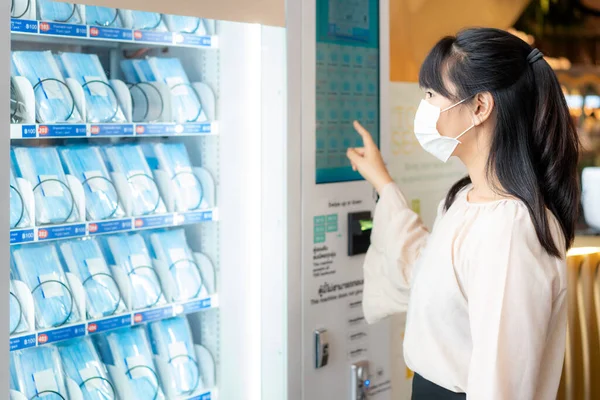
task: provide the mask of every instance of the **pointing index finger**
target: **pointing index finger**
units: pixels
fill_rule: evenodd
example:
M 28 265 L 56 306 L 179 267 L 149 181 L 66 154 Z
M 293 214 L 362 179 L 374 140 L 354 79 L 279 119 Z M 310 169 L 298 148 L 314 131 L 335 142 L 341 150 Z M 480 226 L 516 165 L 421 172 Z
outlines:
M 369 146 L 374 144 L 373 140 L 370 133 L 357 121 L 354 121 L 353 125 L 355 130 L 357 131 L 362 138 L 365 145 L 365 146 Z

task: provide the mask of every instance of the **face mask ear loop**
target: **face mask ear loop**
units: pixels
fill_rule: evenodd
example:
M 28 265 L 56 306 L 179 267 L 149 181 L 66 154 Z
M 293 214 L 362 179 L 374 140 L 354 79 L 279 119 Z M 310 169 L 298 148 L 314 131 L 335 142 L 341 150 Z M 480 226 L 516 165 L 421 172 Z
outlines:
M 445 109 L 441 110 L 440 114 L 454 108 L 463 103 L 469 99 L 469 98 L 470 97 L 466 98 L 453 105 L 450 106 Z
M 459 139 L 468 132 L 475 127 L 475 124 L 473 124 L 454 139 L 458 140 L 462 145 L 462 143 Z

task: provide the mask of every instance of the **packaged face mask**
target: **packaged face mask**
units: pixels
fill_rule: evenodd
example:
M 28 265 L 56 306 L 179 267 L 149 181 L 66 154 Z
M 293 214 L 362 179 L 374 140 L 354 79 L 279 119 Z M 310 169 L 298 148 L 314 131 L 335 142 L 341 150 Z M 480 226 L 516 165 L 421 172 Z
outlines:
M 111 400 L 116 398 L 115 390 L 109 379 L 105 366 L 102 364 L 90 338 L 78 338 L 56 344 L 60 355 L 66 376 L 78 385 L 82 392 L 84 399 L 95 400 Z
M 47 147 L 32 148 L 18 147 L 13 150 L 15 159 L 22 177 L 31 183 L 35 199 L 37 224 L 57 224 L 69 221 L 77 215 L 77 208 L 61 164 L 58 153 L 55 148 Z
M 119 218 L 124 216 L 124 212 L 120 204 L 119 196 L 116 188 L 112 181 L 102 157 L 101 150 L 97 147 L 82 145 L 69 145 L 58 149 L 65 171 L 79 179 L 83 187 L 86 199 L 86 211 L 88 220 L 94 221 L 115 218 Z
M 174 301 L 181 301 L 196 298 L 200 295 L 202 287 L 202 280 L 199 267 L 194 258 L 193 253 L 188 247 L 184 229 L 174 229 L 172 230 L 157 231 L 149 234 L 151 244 L 157 259 L 164 263 L 168 268 L 174 284 Z
M 138 234 L 124 234 L 120 235 L 112 235 L 107 238 L 107 243 L 115 264 L 115 268 L 120 269 L 123 275 L 127 277 L 128 285 L 129 299 L 132 309 L 139 309 L 148 308 L 166 303 L 162 291 L 161 283 L 158 275 L 154 268 L 147 248 L 143 237 Z
M 24 313 L 23 306 L 17 295 L 17 294 L 13 286 L 12 278 L 10 282 L 9 305 L 10 318 L 9 325 L 9 334 L 11 335 L 16 334 L 27 331 L 29 328 Z
M 77 109 L 73 95 L 66 84 L 54 57 L 51 52 L 19 51 L 12 52 L 13 61 L 19 75 L 27 78 L 33 87 L 36 103 L 36 120 L 41 123 L 81 122 L 81 117 Z
M 205 35 L 206 33 L 202 19 L 195 17 L 172 15 L 165 15 L 165 19 L 170 31 L 172 32 L 194 34 L 201 35 Z
M 172 393 L 178 396 L 189 394 L 195 391 L 200 382 L 200 370 L 196 357 L 192 338 L 188 322 L 185 317 L 176 317 L 149 324 L 149 330 L 153 352 L 168 363 L 169 376 L 164 379 L 164 383 L 167 393 Z
M 139 11 L 132 10 L 131 13 L 132 25 L 132 29 L 137 30 L 144 30 L 163 31 L 167 30 L 163 20 L 162 15 L 158 13 Z
M 152 400 L 163 399 L 164 395 L 160 386 L 149 343 L 144 327 L 138 326 L 139 327 L 126 328 L 107 334 L 106 338 L 114 364 L 118 368 L 123 370 L 130 386 L 131 392 L 136 394 L 136 400 Z
M 132 213 L 134 216 L 147 215 L 157 213 L 165 213 L 166 209 L 162 200 L 156 183 L 140 146 L 136 145 L 120 145 L 104 147 L 104 154 L 110 170 L 123 175 L 127 180 L 132 202 Z
M 148 60 L 144 59 L 131 59 L 127 60 L 121 60 L 121 68 L 125 76 L 125 80 L 129 83 L 152 82 L 158 81 L 157 80 L 148 62 Z
M 13 172 L 12 164 L 11 162 L 10 175 L 10 228 L 13 229 L 13 228 L 30 226 L 29 214 L 25 204 L 24 198 L 20 190 Z
M 62 23 L 79 24 L 83 23 L 77 5 L 70 3 L 65 3 L 48 0 L 37 0 L 37 5 L 38 19 L 45 21 L 60 22 Z
M 61 326 L 68 323 L 79 321 L 79 312 L 71 289 L 68 282 L 55 247 L 51 244 L 35 244 L 23 246 L 16 246 L 11 249 L 17 276 L 26 284 L 31 291 L 35 305 L 36 323 L 37 327 L 42 329 Z
M 97 55 L 93 54 L 73 53 L 63 53 L 59 55 L 68 77 L 77 80 L 84 90 L 86 105 L 86 118 L 87 122 L 96 123 L 117 123 L 126 121 L 120 106 L 115 92 L 109 83 L 104 70 Z
M 86 23 L 89 25 L 93 25 L 111 27 L 122 27 L 122 23 L 119 10 L 112 8 L 96 6 L 85 6 Z
M 193 122 L 206 119 L 202 110 L 200 99 L 198 94 L 191 84 L 179 59 L 173 58 L 164 58 L 150 57 L 148 62 L 157 81 L 164 82 L 170 90 L 171 96 L 171 110 L 174 121 L 178 123 Z
M 171 194 L 175 199 L 178 210 L 195 210 L 201 208 L 203 197 L 203 188 L 201 182 L 194 172 L 185 145 L 181 143 L 168 142 L 170 143 L 156 143 L 148 144 L 143 147 L 146 157 L 151 167 L 165 172 L 170 180 L 172 192 Z
M 14 351 L 10 353 L 11 371 L 11 381 L 17 391 L 21 393 L 28 399 L 63 400 L 68 398 L 65 383 L 64 373 L 61 366 L 60 357 L 57 348 L 53 346 L 43 346 Z
M 121 301 L 121 295 L 117 283 L 113 277 L 106 262 L 101 249 L 95 238 L 88 238 L 87 239 L 73 240 L 59 243 L 60 250 L 69 271 L 77 276 L 81 281 L 86 294 L 87 313 L 90 318 L 99 318 L 112 315 L 118 312 L 124 311 L 124 307 Z

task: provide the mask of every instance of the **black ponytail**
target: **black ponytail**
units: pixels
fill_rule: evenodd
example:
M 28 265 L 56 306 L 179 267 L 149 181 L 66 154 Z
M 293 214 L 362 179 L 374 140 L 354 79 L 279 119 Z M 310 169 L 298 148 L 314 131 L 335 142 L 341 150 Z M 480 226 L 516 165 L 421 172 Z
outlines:
M 564 97 L 555 73 L 537 51 L 520 39 L 503 30 L 479 28 L 462 31 L 455 37 L 444 38 L 433 48 L 421 68 L 420 85 L 434 90 L 442 95 L 455 101 L 473 96 L 479 93 L 488 92 L 494 97 L 496 124 L 487 165 L 487 172 L 491 182 L 498 181 L 504 194 L 520 199 L 527 207 L 541 245 L 549 254 L 559 257 L 561 253 L 553 239 L 546 210 L 550 210 L 559 222 L 568 249 L 573 242 L 579 207 L 580 191 L 577 172 L 579 153 L 579 140 Z M 467 176 L 457 182 L 447 194 L 446 209 L 450 207 L 461 190 L 472 182 Z M 451 93 L 443 83 L 446 76 L 456 87 L 456 93 Z

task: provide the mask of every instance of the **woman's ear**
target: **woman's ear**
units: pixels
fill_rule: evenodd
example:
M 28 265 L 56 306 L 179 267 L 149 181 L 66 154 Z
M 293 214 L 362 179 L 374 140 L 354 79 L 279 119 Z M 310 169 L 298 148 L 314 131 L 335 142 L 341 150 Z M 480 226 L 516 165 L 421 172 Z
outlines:
M 478 126 L 482 124 L 489 118 L 492 113 L 494 106 L 494 100 L 492 95 L 488 92 L 484 92 L 476 95 L 474 99 L 474 113 L 475 125 Z

